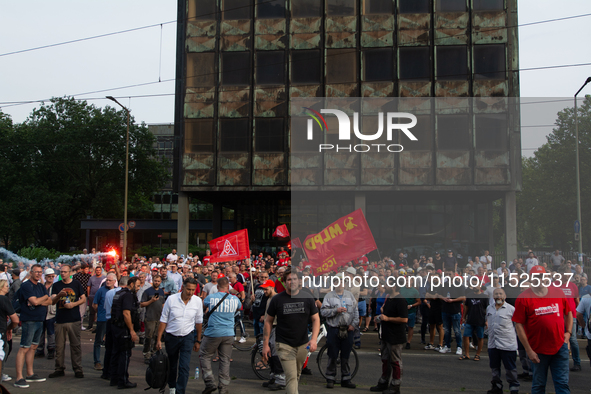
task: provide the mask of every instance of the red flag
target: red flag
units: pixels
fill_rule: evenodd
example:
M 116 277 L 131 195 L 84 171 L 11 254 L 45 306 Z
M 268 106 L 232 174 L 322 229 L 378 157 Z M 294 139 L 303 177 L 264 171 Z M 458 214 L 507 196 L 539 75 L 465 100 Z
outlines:
M 304 242 L 304 246 L 305 252 L 315 273 L 322 273 L 334 270 L 350 261 L 378 248 L 361 209 L 359 209 L 339 219 L 317 234 L 309 235 Z
M 284 224 L 279 226 L 278 226 L 272 236 L 274 237 L 283 238 L 288 238 L 290 235 L 286 225 Z
M 220 262 L 232 260 L 238 260 L 250 257 L 248 234 L 247 230 L 243 229 L 212 240 L 208 242 L 211 250 L 211 262 Z
M 299 238 L 297 238 L 292 240 L 292 244 L 294 248 L 298 248 L 303 249 L 303 247 Z

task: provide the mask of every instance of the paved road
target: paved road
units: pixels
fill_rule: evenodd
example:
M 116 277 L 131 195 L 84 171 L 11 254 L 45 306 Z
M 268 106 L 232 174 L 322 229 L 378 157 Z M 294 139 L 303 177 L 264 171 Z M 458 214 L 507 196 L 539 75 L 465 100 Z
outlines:
M 419 336 L 415 335 L 411 350 L 403 350 L 403 393 L 446 393 L 469 392 L 486 393 L 490 388 L 490 371 L 488 367 L 488 358 L 484 352 L 480 362 L 458 360 L 455 354 L 442 355 L 433 351 L 424 351 L 419 344 Z M 66 352 L 66 377 L 50 379 L 43 383 L 32 383 L 29 389 L 19 389 L 12 386 L 13 380 L 5 384 L 12 393 L 23 391 L 27 393 L 51 393 L 74 392 L 84 394 L 93 394 L 119 391 L 114 387 L 110 387 L 109 382 L 99 378 L 100 372 L 93 369 L 92 350 L 94 335 L 87 332 L 82 332 L 84 379 L 75 379 L 69 363 L 69 348 Z M 359 351 L 360 366 L 358 374 L 353 381 L 359 386 L 356 390 L 346 389 L 335 386 L 334 393 L 369 392 L 369 387 L 376 383 L 381 373 L 381 363 L 377 353 L 377 337 L 375 333 L 368 333 L 362 337 L 362 347 Z M 234 351 L 231 373 L 232 381 L 229 392 L 243 394 L 267 392 L 261 386 L 262 381 L 256 378 L 250 366 L 250 353 Z M 139 384 L 138 388 L 128 391 L 139 393 L 145 388 L 145 369 L 140 348 L 134 348 L 130 368 L 130 380 Z M 583 361 L 583 372 L 571 373 L 571 392 L 576 393 L 588 393 L 591 386 L 591 378 L 589 360 L 585 357 Z M 301 376 L 300 393 L 315 393 L 326 390 L 314 357 L 310 366 L 313 372 L 313 376 Z M 35 359 L 35 372 L 42 376 L 46 376 L 53 371 L 54 364 L 53 360 Z M 203 381 L 190 378 L 187 393 L 200 393 L 204 386 Z M 4 372 L 15 378 L 14 368 L 15 353 L 9 356 Z M 521 389 L 522 393 L 531 392 L 531 383 L 523 382 Z M 192 357 L 191 372 L 197 366 L 198 360 L 196 354 Z M 586 341 L 580 340 L 582 355 L 586 355 L 584 348 Z M 553 384 L 549 383 L 546 392 L 554 392 Z M 16 345 L 21 337 L 15 337 Z

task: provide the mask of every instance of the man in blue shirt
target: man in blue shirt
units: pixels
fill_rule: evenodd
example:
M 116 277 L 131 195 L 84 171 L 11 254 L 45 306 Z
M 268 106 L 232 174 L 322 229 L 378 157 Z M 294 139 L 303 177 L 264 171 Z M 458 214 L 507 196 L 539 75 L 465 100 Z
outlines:
M 105 285 L 98 289 L 93 298 L 93 302 L 92 307 L 96 314 L 97 318 L 97 325 L 93 351 L 94 359 L 94 366 L 95 370 L 102 370 L 103 368 L 100 362 L 100 348 L 103 343 L 106 332 L 106 328 L 107 322 L 105 306 L 105 297 L 108 291 L 114 288 L 116 281 L 116 274 L 109 273 L 105 281 Z
M 591 294 L 591 285 L 588 285 L 588 280 L 585 276 L 581 276 L 580 280 L 579 289 L 579 294 L 580 298 L 581 298 L 588 294 Z
M 204 308 L 211 310 L 216 309 L 210 314 L 207 326 L 204 332 L 203 340 L 199 354 L 203 373 L 203 377 L 206 386 L 202 394 L 209 394 L 218 389 L 216 385 L 212 369 L 212 360 L 217 351 L 220 359 L 219 372 L 219 394 L 227 394 L 230 381 L 230 361 L 232 349 L 232 344 L 234 340 L 234 315 L 242 306 L 240 301 L 236 296 L 229 294 L 229 283 L 228 278 L 223 277 L 217 280 L 217 284 L 218 292 L 207 296 L 203 302 Z M 225 300 L 221 301 L 224 296 Z
M 112 348 L 113 340 L 111 326 L 111 312 L 114 295 L 122 289 L 120 287 L 116 287 L 112 289 L 107 291 L 105 295 L 105 299 L 104 304 L 106 322 L 105 347 L 105 354 L 102 373 L 101 378 L 107 380 L 111 380 L 111 375 L 113 371 L 110 370 L 111 361 L 112 355 Z

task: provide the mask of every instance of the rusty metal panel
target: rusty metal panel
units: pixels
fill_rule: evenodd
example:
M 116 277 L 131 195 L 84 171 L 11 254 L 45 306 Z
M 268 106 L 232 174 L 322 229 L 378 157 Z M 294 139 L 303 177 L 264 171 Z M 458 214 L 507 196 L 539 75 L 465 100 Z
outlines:
M 502 11 L 498 12 L 473 12 L 472 35 L 473 44 L 506 43 L 507 41 L 507 31 L 506 24 L 507 16 L 505 12 Z
M 366 82 L 362 83 L 361 90 L 361 97 L 394 97 L 394 82 Z
M 320 39 L 321 37 L 319 33 L 311 33 L 307 34 L 293 34 L 291 37 L 291 49 L 301 50 L 306 49 L 311 49 L 318 48 L 320 43 Z
M 432 164 L 433 156 L 433 152 L 413 151 L 404 151 L 399 154 L 400 162 L 400 167 L 409 168 L 431 168 Z
M 503 185 L 511 183 L 510 178 L 510 170 L 507 168 L 475 168 L 475 184 L 480 185 Z
M 444 185 L 448 186 L 461 185 L 470 185 L 472 182 L 472 176 L 471 169 L 457 168 L 437 168 L 436 173 L 437 185 Z
M 202 52 L 211 51 L 215 49 L 216 37 L 201 36 L 203 37 L 188 37 L 186 41 L 186 52 Z
M 314 17 L 309 18 L 294 18 L 290 20 L 290 34 L 299 33 L 319 33 L 321 28 L 322 18 Z
M 251 33 L 250 28 L 250 20 L 222 20 L 220 25 L 221 31 L 220 30 L 221 35 L 245 35 Z
M 435 97 L 470 97 L 469 88 L 469 81 L 437 81 L 435 84 Z
M 273 186 L 285 184 L 285 153 L 270 153 L 266 154 L 253 154 L 253 185 Z
M 320 156 L 316 153 L 296 153 L 292 152 L 290 157 L 291 161 L 290 166 L 290 185 L 296 185 L 307 186 L 320 185 L 322 180 L 321 173 L 321 161 Z
M 334 84 L 330 85 L 326 85 L 326 97 L 357 97 L 358 93 L 357 94 L 358 88 L 358 84 Z
M 226 36 L 221 36 L 221 49 L 224 51 L 247 51 L 250 46 L 250 36 L 248 35 L 241 36 L 237 35 L 230 35 Z
M 216 21 L 200 21 L 189 20 L 187 23 L 187 37 L 215 37 L 216 33 Z
M 340 152 L 338 153 L 326 153 L 324 157 L 325 163 L 325 176 L 324 185 L 356 185 L 358 182 L 357 176 L 359 171 L 359 153 Z
M 187 88 L 185 97 L 184 116 L 186 118 L 209 118 L 214 116 L 215 100 L 215 88 L 208 89 L 206 88 Z
M 510 165 L 509 158 L 509 152 L 482 151 L 475 151 L 475 159 L 476 167 L 507 167 Z
M 286 19 L 256 19 L 255 24 L 255 34 L 270 35 L 278 34 L 279 35 L 284 35 L 286 31 Z
M 362 168 L 361 173 L 361 185 L 395 185 L 395 173 L 394 169 L 396 165 L 395 155 L 388 152 L 382 152 L 380 153 L 365 153 L 361 155 L 361 164 Z
M 429 45 L 430 39 L 430 14 L 398 14 L 398 44 L 402 46 L 420 46 Z
M 356 45 L 356 32 L 350 32 L 344 31 L 346 32 L 326 32 L 326 48 L 354 48 Z
M 470 104 L 472 101 L 472 99 L 457 97 L 448 97 L 435 100 L 436 114 L 453 114 L 470 113 Z
M 509 86 L 507 80 L 473 80 L 473 92 L 475 97 L 508 97 L 508 90 Z
M 469 13 L 465 12 L 456 12 L 452 13 L 436 13 L 435 18 L 435 45 L 458 45 L 467 44 L 468 40 L 467 28 L 469 21 Z
M 362 15 L 362 31 L 380 31 L 387 30 L 392 31 L 394 27 L 394 15 Z
M 431 169 L 415 168 L 400 168 L 399 175 L 399 185 L 410 185 L 414 186 L 429 185 L 433 185 L 433 177 Z
M 311 97 L 323 97 L 323 90 L 321 85 L 304 85 L 298 86 L 293 84 L 290 88 L 290 97 L 298 98 Z
M 287 113 L 287 109 L 285 87 L 281 87 L 277 88 L 257 88 L 254 93 L 255 99 L 254 116 L 267 117 L 284 117 Z
M 391 47 L 393 44 L 393 31 L 385 31 L 380 31 L 362 32 L 361 37 L 361 47 Z
M 286 19 L 257 19 L 255 22 L 255 48 L 262 50 L 270 50 L 285 49 L 287 42 L 287 38 L 285 33 L 286 29 Z
M 239 185 L 250 185 L 249 157 L 249 153 L 238 153 L 234 154 L 226 153 L 220 153 L 217 158 L 218 162 L 218 185 L 238 186 Z
M 259 50 L 274 50 L 285 49 L 287 42 L 287 37 L 284 35 L 255 35 L 255 48 Z
M 250 87 L 241 88 L 241 89 L 234 87 L 229 87 L 227 88 L 221 88 L 219 95 L 219 117 L 226 117 L 234 118 L 239 117 L 248 117 L 250 112 L 249 110 L 250 106 Z
M 338 16 L 326 17 L 325 28 L 326 32 L 357 32 L 357 16 L 344 16 L 336 17 Z
M 417 82 L 399 81 L 399 97 L 429 97 L 431 94 L 431 88 L 432 84 L 430 81 L 426 82 Z
M 470 151 L 437 151 L 437 168 L 470 168 Z
M 473 107 L 474 113 L 509 113 L 509 102 L 507 98 L 503 97 L 479 97 L 473 99 Z
M 400 30 L 398 33 L 398 44 L 401 46 L 424 46 L 429 45 L 430 39 L 430 30 Z
M 210 153 L 185 153 L 183 156 L 183 168 L 184 174 L 183 185 L 213 185 L 215 180 L 214 163 L 214 154 Z

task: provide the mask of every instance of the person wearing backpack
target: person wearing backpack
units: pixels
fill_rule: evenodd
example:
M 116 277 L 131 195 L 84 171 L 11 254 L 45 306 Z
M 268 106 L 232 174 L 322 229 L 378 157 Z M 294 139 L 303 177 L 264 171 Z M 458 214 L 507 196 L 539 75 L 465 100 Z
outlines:
M 191 349 L 196 352 L 200 350 L 201 340 L 201 333 L 203 318 L 203 304 L 201 298 L 194 295 L 198 282 L 193 278 L 184 279 L 182 292 L 170 295 L 165 302 L 159 324 L 156 345 L 156 351 L 163 349 L 161 340 L 165 330 L 166 334 L 165 340 L 169 363 L 168 383 L 171 394 L 185 394 L 189 376 L 189 367 L 191 355 Z

